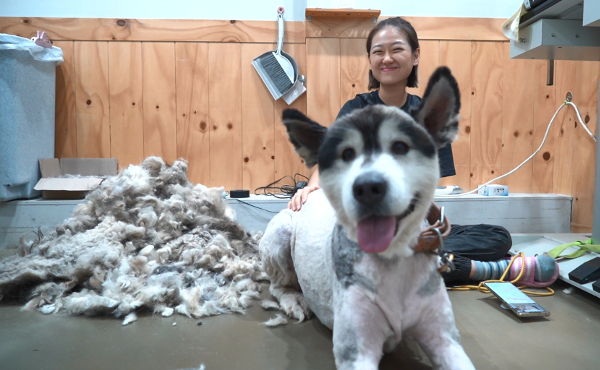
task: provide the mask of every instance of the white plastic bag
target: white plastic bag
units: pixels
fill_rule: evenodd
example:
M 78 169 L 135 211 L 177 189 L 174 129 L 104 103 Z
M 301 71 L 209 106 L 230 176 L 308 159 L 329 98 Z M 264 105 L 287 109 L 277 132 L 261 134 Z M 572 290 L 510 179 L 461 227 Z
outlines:
M 57 66 L 64 62 L 62 49 L 54 46 L 51 48 L 46 48 L 36 45 L 32 40 L 18 36 L 0 33 L 0 53 L 4 50 L 14 50 L 27 51 L 36 61 L 49 62 L 55 62 Z
M 502 27 L 502 31 L 505 36 L 511 40 L 515 41 L 519 41 L 519 28 L 520 20 L 523 15 L 527 13 L 527 11 L 524 4 L 521 4 L 519 10 L 504 23 Z

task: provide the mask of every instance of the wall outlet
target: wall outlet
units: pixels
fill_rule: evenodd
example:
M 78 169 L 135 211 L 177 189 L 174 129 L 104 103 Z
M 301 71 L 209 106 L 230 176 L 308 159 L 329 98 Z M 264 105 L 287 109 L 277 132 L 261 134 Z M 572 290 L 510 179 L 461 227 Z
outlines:
M 508 186 L 504 185 L 500 185 L 492 184 L 491 185 L 487 185 L 482 187 L 478 190 L 478 194 L 480 195 L 489 196 L 508 196 L 509 193 Z

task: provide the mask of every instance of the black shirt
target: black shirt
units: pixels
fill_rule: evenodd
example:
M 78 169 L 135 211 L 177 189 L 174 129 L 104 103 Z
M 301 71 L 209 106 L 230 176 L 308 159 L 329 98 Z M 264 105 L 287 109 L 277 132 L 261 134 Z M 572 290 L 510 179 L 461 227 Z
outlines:
M 358 94 L 355 98 L 346 102 L 338 114 L 337 119 L 357 109 L 363 108 L 368 105 L 385 104 L 379 96 L 378 89 L 369 93 Z M 452 148 L 450 144 L 448 144 L 438 150 L 439 163 L 440 167 L 440 176 L 443 177 L 452 176 L 456 175 L 453 158 Z M 411 109 L 417 109 L 421 102 L 421 98 L 415 95 L 407 94 L 407 100 L 401 109 L 409 114 Z

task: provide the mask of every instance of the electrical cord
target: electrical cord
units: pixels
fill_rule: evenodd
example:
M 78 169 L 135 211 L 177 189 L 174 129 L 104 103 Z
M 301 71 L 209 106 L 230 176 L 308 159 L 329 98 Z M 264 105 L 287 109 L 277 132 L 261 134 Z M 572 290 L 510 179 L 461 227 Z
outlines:
M 497 280 L 488 280 L 480 282 L 478 285 L 466 285 L 448 288 L 451 290 L 460 291 L 477 290 L 483 293 L 490 293 L 490 290 L 483 284 L 486 282 L 507 282 L 504 280 L 510 270 L 512 265 L 517 258 L 522 258 L 522 262 L 520 271 L 517 277 L 513 280 L 508 282 L 515 284 L 520 280 L 524 273 L 526 264 L 525 259 L 526 258 L 524 252 L 520 252 L 520 253 L 512 257 L 510 263 L 506 268 L 502 276 Z M 544 288 L 549 291 L 545 293 L 540 292 L 536 292 L 524 290 L 525 286 L 518 286 L 517 288 L 521 290 L 526 294 L 538 296 L 550 296 L 555 294 L 554 290 L 548 286 Z
M 542 148 L 546 141 L 548 134 L 553 123 L 556 117 L 561 110 L 567 105 L 572 105 L 575 109 L 578 118 L 581 124 L 590 136 L 596 143 L 597 140 L 595 136 L 594 136 L 583 121 L 576 105 L 569 101 L 565 101 L 557 110 L 551 120 L 548 126 L 542 141 L 538 149 L 523 162 L 516 167 L 512 170 L 505 174 L 491 180 L 471 191 L 459 194 L 441 195 L 436 195 L 436 197 L 451 198 L 459 197 L 471 194 L 476 192 L 480 189 L 496 181 L 506 177 L 515 172 L 535 156 Z
M 306 176 L 296 173 L 293 177 L 288 175 L 281 178 L 265 186 L 256 188 L 254 192 L 255 195 L 263 195 L 272 196 L 279 199 L 288 199 L 292 197 L 297 190 L 299 185 L 304 180 L 298 181 L 297 179 L 298 177 L 303 178 L 307 181 L 309 180 Z M 232 199 L 236 199 L 238 202 L 269 213 L 279 213 L 279 211 L 271 211 L 267 209 L 260 207 L 244 201 L 238 198 L 230 198 Z M 295 184 L 293 185 L 284 184 L 279 186 L 274 186 L 286 178 L 288 178 Z M 274 192 L 271 192 L 272 190 L 279 191 L 278 193 Z M 261 189 L 264 193 L 258 193 Z
M 264 208 L 260 207 L 257 206 L 241 200 L 238 198 L 232 198 L 235 199 L 240 203 L 242 203 L 244 204 L 267 212 L 276 214 L 280 212 L 278 211 L 271 211 Z
M 283 199 L 287 199 L 291 198 L 294 194 L 296 190 L 297 186 L 301 181 L 297 180 L 298 177 L 304 178 L 307 182 L 309 178 L 297 172 L 293 177 L 288 175 L 281 178 L 265 186 L 256 188 L 254 192 L 255 195 L 263 195 L 272 196 L 276 198 Z M 284 184 L 277 186 L 275 185 L 288 177 L 293 183 L 294 185 Z M 260 189 L 264 192 L 259 193 Z M 279 191 L 277 193 L 271 191 Z

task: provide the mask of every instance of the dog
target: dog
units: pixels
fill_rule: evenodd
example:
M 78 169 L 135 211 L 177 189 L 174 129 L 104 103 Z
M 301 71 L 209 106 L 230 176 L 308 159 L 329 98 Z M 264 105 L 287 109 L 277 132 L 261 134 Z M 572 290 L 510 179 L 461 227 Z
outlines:
M 438 257 L 432 253 L 416 253 L 413 249 L 421 232 L 439 180 L 438 148 L 447 145 L 457 137 L 460 105 L 460 96 L 456 81 L 447 67 L 440 67 L 432 75 L 419 108 L 408 114 L 398 108 L 380 105 L 368 106 L 338 119 L 328 129 L 312 121 L 300 112 L 289 109 L 283 112 L 283 120 L 291 142 L 308 167 L 319 165 L 321 189 L 312 193 L 299 212 L 283 210 L 270 221 L 259 244 L 263 266 L 271 281 L 270 291 L 286 314 L 301 321 L 314 313 L 323 324 L 333 330 L 333 350 L 337 369 L 377 369 L 383 353 L 392 351 L 400 342 L 403 334 L 413 337 L 430 358 L 435 368 L 448 369 L 475 369 L 461 345 L 450 301 L 438 267 Z

